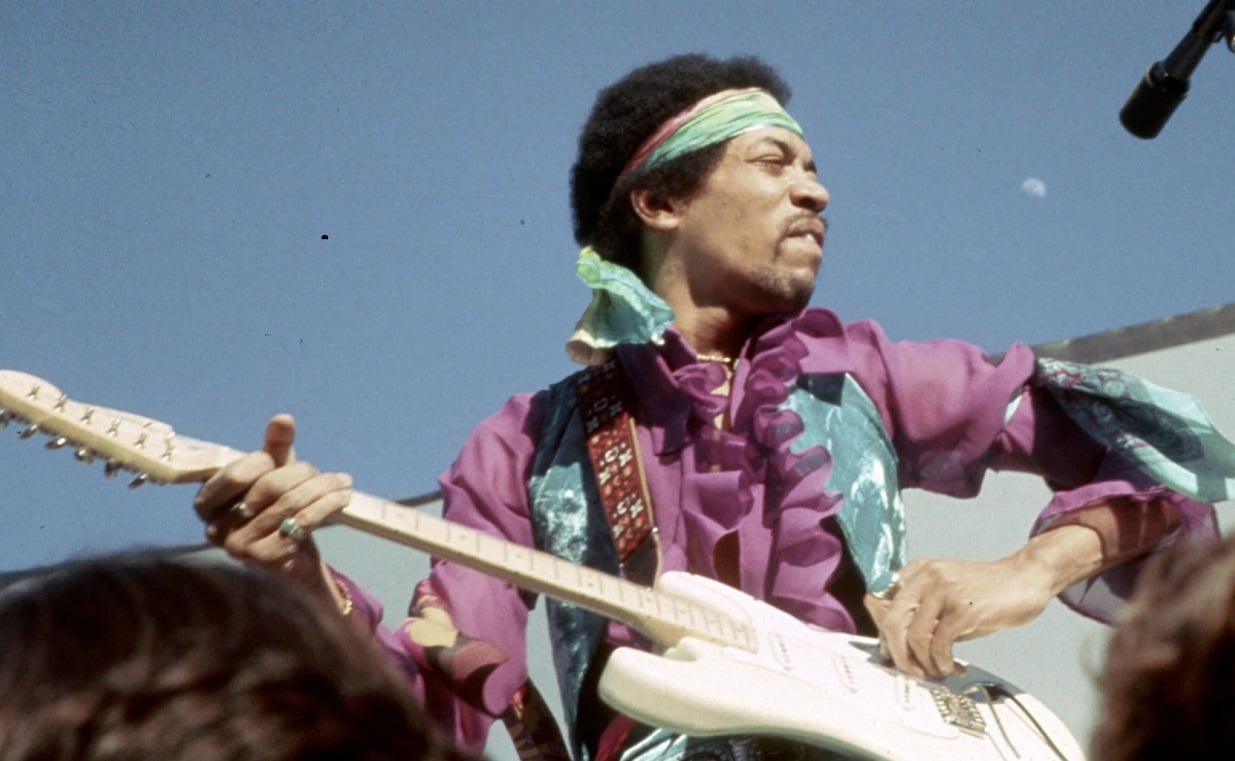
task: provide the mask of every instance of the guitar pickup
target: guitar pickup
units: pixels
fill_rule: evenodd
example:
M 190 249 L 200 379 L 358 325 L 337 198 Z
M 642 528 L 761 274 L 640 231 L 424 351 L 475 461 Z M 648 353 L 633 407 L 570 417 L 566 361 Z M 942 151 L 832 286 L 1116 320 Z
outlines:
M 981 714 L 974 699 L 966 695 L 959 694 L 942 685 L 937 685 L 929 688 L 934 703 L 942 719 L 947 723 L 969 734 L 981 737 L 986 735 L 986 723 Z

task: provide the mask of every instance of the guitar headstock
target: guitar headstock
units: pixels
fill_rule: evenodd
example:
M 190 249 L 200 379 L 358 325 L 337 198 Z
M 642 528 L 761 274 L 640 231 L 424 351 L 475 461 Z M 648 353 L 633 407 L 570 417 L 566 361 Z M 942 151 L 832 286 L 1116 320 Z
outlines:
M 25 425 L 19 435 L 27 440 L 41 433 L 51 438 L 45 444 L 50 449 L 72 447 L 78 459 L 88 463 L 97 459 L 105 461 L 105 474 L 111 477 L 124 470 L 136 474 L 132 487 L 148 481 L 159 483 L 184 483 L 204 480 L 239 453 L 228 448 L 177 435 L 169 424 L 134 414 L 72 400 L 52 384 L 35 376 L 13 370 L 0 370 L 0 429 L 15 421 Z

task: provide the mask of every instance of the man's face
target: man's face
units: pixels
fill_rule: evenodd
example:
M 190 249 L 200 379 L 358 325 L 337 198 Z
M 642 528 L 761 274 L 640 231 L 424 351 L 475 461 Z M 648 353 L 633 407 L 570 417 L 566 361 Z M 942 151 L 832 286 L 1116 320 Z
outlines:
M 739 135 L 728 142 L 716 166 L 693 195 L 682 200 L 679 225 L 673 245 L 688 276 L 692 300 L 700 307 L 722 306 L 744 318 L 797 311 L 808 305 L 821 261 L 826 222 L 819 216 L 828 204 L 829 195 L 818 179 L 810 148 L 802 138 L 783 128 L 765 128 Z

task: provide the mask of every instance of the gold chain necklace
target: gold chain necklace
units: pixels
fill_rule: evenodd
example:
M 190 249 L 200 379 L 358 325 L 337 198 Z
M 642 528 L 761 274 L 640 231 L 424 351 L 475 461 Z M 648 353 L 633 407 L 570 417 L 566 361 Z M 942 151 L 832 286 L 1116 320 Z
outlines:
M 735 357 L 729 357 L 721 354 L 711 353 L 698 353 L 696 358 L 700 361 L 713 362 L 718 362 L 724 365 L 730 370 L 735 370 L 739 359 Z

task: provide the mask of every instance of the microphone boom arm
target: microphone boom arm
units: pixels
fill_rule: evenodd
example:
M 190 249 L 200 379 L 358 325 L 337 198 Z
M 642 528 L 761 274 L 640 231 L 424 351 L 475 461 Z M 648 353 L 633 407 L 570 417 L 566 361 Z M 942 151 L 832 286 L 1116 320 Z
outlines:
M 1211 45 L 1225 38 L 1229 49 L 1235 52 L 1235 0 L 1209 0 L 1189 31 L 1166 58 L 1151 65 L 1120 111 L 1121 124 L 1133 135 L 1146 139 L 1156 137 L 1172 114 L 1188 93 L 1191 75 Z

